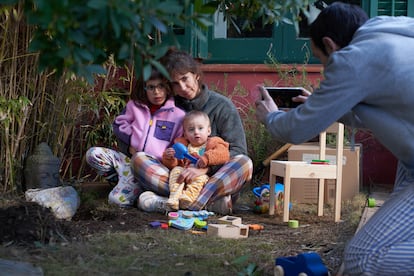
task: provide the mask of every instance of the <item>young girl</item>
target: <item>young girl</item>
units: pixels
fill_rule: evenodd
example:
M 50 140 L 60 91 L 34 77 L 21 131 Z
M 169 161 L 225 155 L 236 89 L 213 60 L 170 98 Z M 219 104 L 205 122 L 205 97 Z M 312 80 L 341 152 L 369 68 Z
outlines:
M 130 156 L 137 152 L 141 152 L 150 157 L 160 160 L 165 149 L 171 146 L 175 138 L 182 136 L 182 122 L 185 112 L 175 106 L 174 102 L 168 82 L 161 73 L 153 69 L 152 73 L 149 79 L 145 82 L 140 78 L 137 83 L 137 90 L 132 93 L 125 109 L 121 114 L 117 116 L 113 124 L 114 133 L 119 141 L 121 152 L 116 151 L 112 149 L 100 147 L 93 147 L 88 150 L 86 154 L 86 160 L 89 165 L 97 170 L 98 174 L 103 176 L 111 182 L 118 182 L 110 193 L 108 198 L 109 202 L 124 207 L 133 205 L 142 191 L 139 187 L 131 171 Z

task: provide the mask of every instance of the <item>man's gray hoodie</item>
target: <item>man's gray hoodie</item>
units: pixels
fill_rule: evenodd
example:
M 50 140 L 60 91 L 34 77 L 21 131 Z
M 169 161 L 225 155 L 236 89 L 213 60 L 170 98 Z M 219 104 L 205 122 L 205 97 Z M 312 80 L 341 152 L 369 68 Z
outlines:
M 370 129 L 376 138 L 396 156 L 407 168 L 414 169 L 414 18 L 381 16 L 370 19 L 358 29 L 349 45 L 331 54 L 324 71 L 324 78 L 319 89 L 315 90 L 305 103 L 287 112 L 280 111 L 268 114 L 266 122 L 267 128 L 276 139 L 296 144 L 304 142 L 312 138 L 336 121 L 342 121 L 355 127 L 364 127 Z

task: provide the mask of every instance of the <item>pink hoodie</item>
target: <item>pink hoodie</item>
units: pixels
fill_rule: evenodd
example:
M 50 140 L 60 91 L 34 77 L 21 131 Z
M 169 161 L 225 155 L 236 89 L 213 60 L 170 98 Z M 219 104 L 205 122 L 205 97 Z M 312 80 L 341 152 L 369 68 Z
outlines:
M 181 109 L 175 106 L 174 100 L 172 97 L 167 100 L 163 106 L 152 115 L 151 114 L 148 106 L 143 104 L 137 103 L 131 100 L 127 104 L 126 108 L 123 113 L 117 116 L 113 124 L 114 134 L 124 143 L 131 146 L 140 152 L 145 152 L 152 155 L 161 160 L 164 151 L 173 144 L 175 138 L 182 136 L 182 122 L 185 112 Z

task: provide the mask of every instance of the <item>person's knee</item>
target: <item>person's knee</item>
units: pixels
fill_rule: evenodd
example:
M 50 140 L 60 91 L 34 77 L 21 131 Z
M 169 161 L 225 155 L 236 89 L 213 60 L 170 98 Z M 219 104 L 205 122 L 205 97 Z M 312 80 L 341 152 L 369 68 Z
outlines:
M 345 249 L 343 262 L 344 264 L 344 275 L 364 275 L 365 272 L 368 271 L 368 264 L 369 264 L 368 260 L 370 256 L 368 250 L 363 250 L 359 247 L 355 240 L 351 240 L 351 241 Z
M 97 150 L 96 151 L 97 147 L 92 147 L 88 149 L 85 154 L 86 158 L 87 163 L 89 161 L 87 160 L 95 159 Z

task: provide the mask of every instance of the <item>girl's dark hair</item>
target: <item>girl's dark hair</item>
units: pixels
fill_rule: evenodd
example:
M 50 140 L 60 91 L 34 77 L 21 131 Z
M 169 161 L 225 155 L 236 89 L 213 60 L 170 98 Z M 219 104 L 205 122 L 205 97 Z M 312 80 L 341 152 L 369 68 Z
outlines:
M 339 2 L 335 2 L 322 10 L 314 22 L 310 26 L 310 36 L 315 46 L 321 49 L 324 54 L 328 55 L 322 40 L 325 37 L 329 37 L 342 48 L 348 45 L 351 41 L 356 30 L 366 22 L 369 18 L 363 9 L 356 5 Z
M 141 74 L 137 80 L 134 88 L 132 94 L 131 92 L 130 99 L 132 100 L 143 104 L 148 105 L 150 104 L 147 97 L 145 89 L 146 85 L 146 81 L 144 81 L 142 74 Z M 171 94 L 171 88 L 169 83 L 166 77 L 160 72 L 157 69 L 153 68 L 150 76 L 148 80 L 152 80 L 159 79 L 163 82 L 164 82 L 167 88 L 167 99 Z
M 183 75 L 189 72 L 196 74 L 200 77 L 200 82 L 202 78 L 202 72 L 201 67 L 199 62 L 197 61 L 187 52 L 171 48 L 161 60 L 161 62 L 168 72 L 171 77 L 177 74 Z

